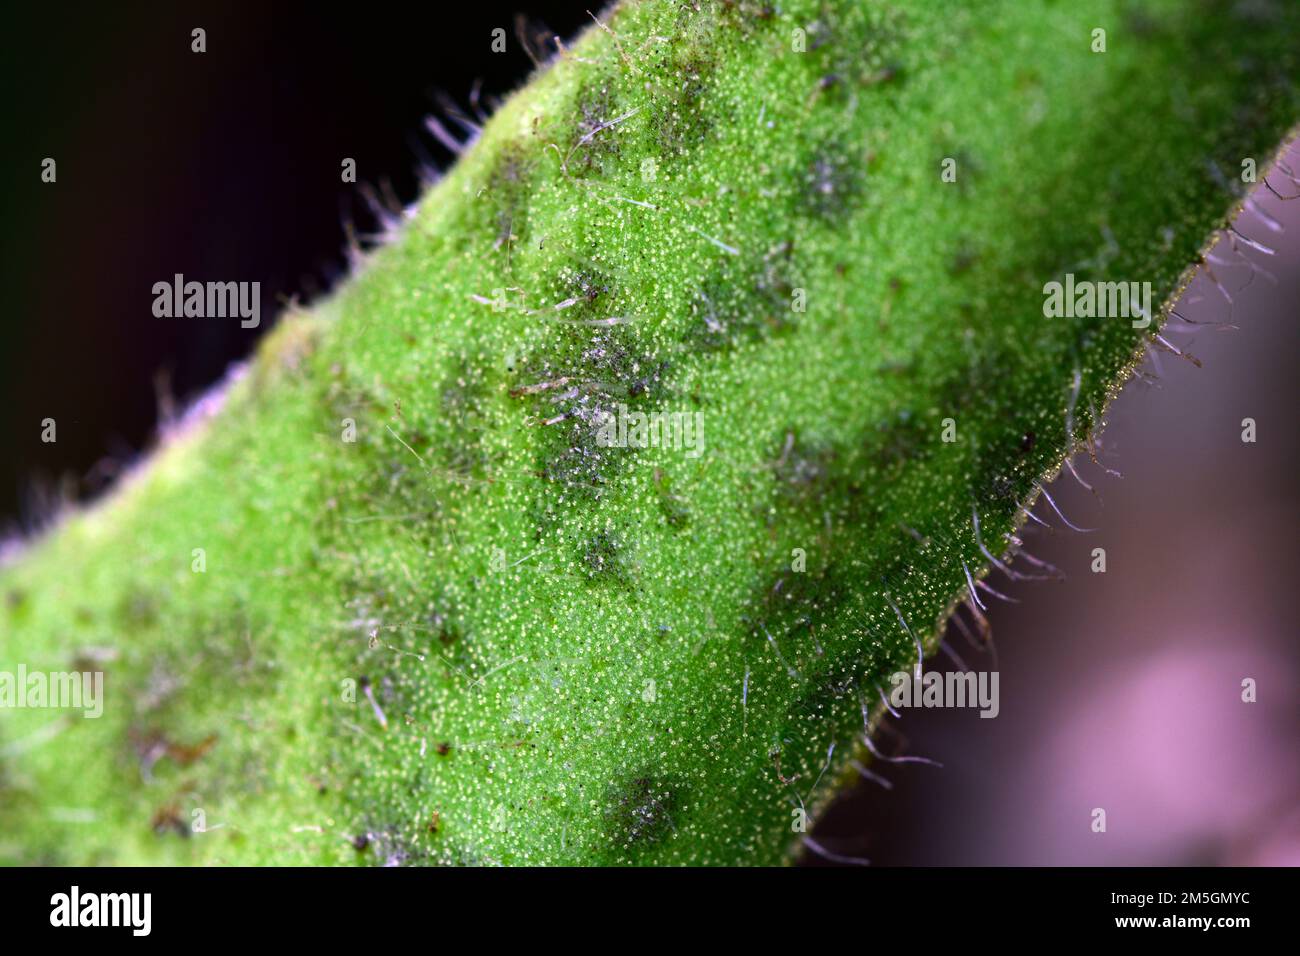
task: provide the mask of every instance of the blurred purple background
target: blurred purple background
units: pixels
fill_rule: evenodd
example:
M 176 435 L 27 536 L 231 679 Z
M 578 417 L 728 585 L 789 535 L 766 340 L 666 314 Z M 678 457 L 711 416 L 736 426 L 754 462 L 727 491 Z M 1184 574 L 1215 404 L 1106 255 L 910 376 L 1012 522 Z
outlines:
M 1084 455 L 1074 461 L 1094 496 L 1065 472 L 1048 490 L 1072 523 L 1097 530 L 1089 534 L 1026 528 L 1026 550 L 1065 571 L 1065 582 L 1015 584 L 996 572 L 989 583 L 1022 603 L 1008 604 L 986 596 L 998 659 L 996 666 L 951 629 L 947 641 L 972 669 L 999 669 L 1001 713 L 983 720 L 975 710 L 908 710 L 886 722 L 906 736 L 907 752 L 937 759 L 945 766 L 876 765 L 894 789 L 864 781 L 825 815 L 813 836 L 828 850 L 885 864 L 958 865 L 1300 865 L 1300 712 L 1296 700 L 1300 663 L 1294 607 L 1300 553 L 1296 409 L 1300 303 L 1300 201 L 1282 202 L 1261 189 L 1256 198 L 1281 231 L 1248 208 L 1237 221 L 1239 231 L 1276 249 L 1276 256 L 1241 250 L 1276 277 L 1277 284 L 1246 266 L 1214 269 L 1235 300 L 1231 315 L 1239 330 L 1208 329 L 1167 337 L 1203 361 L 1201 369 L 1165 352 L 1144 366 L 1157 383 L 1130 382 L 1109 413 L 1100 459 L 1125 477 L 1110 478 Z M 1177 310 L 1194 322 L 1228 322 L 1230 307 L 1211 282 L 1198 277 Z M 1242 679 L 1257 681 L 1257 703 L 1242 702 Z M 1091 831 L 1093 808 L 1106 809 L 1106 833 Z M 1090 571 L 1095 547 L 1106 549 L 1106 573 Z M 1255 444 L 1241 441 L 1244 417 L 1258 424 Z M 1271 179 L 1285 196 L 1297 191 L 1283 176 Z M 1290 167 L 1300 169 L 1300 144 L 1291 144 Z M 1034 512 L 1059 526 L 1045 501 Z M 1241 260 L 1222 242 L 1216 257 Z M 940 657 L 932 665 L 944 671 L 955 665 Z

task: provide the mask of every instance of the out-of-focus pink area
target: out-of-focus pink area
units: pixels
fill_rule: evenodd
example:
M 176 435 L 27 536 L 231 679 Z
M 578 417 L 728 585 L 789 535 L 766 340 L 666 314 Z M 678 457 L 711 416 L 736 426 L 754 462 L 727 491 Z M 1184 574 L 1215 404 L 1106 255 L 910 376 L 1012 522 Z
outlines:
M 1249 207 L 1236 223 L 1240 232 L 1277 250 L 1273 257 L 1241 246 L 1244 256 L 1273 273 L 1277 284 L 1245 264 L 1214 269 L 1235 300 L 1232 308 L 1204 278 L 1195 280 L 1177 311 L 1196 322 L 1236 322 L 1236 332 L 1210 328 L 1166 337 L 1204 362 L 1201 370 L 1166 352 L 1145 366 L 1157 383 L 1131 382 L 1110 411 L 1101 459 L 1125 476 L 1115 480 L 1084 456 L 1075 461 L 1094 496 L 1066 472 L 1048 489 L 1071 522 L 1098 530 L 1085 534 L 1026 528 L 1026 550 L 1066 571 L 1064 583 L 1012 583 L 998 573 L 991 584 L 1023 603 L 1005 604 L 988 597 L 1000 672 L 1001 714 L 990 721 L 971 711 L 912 710 L 888 722 L 907 738 L 909 752 L 941 760 L 943 769 L 914 765 L 876 766 L 895 786 L 891 792 L 866 781 L 828 813 L 814 834 L 832 852 L 869 858 L 876 864 L 1135 865 L 1300 865 L 1300 654 L 1295 617 L 1300 530 L 1297 364 L 1300 353 L 1300 201 L 1284 203 L 1262 190 L 1255 195 L 1264 212 L 1282 223 L 1280 232 Z M 948 639 L 972 668 L 994 669 L 993 661 L 951 632 Z M 1107 572 L 1092 573 L 1093 548 L 1105 548 Z M 1243 418 L 1256 420 L 1257 442 L 1241 441 Z M 1242 702 L 1244 678 L 1256 681 L 1257 702 Z M 1092 831 L 1094 808 L 1106 812 L 1106 832 Z M 1035 513 L 1059 526 L 1049 507 L 1041 502 Z M 1300 146 L 1291 145 L 1291 167 L 1300 169 Z M 1215 256 L 1240 261 L 1223 243 Z M 1296 192 L 1279 176 L 1279 192 Z
M 1291 695 L 1273 679 L 1287 668 L 1285 657 L 1263 655 L 1251 648 L 1239 653 L 1206 646 L 1163 650 L 1144 659 L 1130 661 L 1122 675 L 1088 674 L 1075 699 L 1035 742 L 1030 760 L 1017 777 L 1022 788 L 1045 783 L 1048 796 L 1024 824 L 1041 844 L 1069 857 L 1070 863 L 1144 863 L 1173 859 L 1200 843 L 1223 844 L 1238 834 L 1249 837 L 1256 823 L 1285 810 L 1296 786 L 1293 747 L 1288 743 L 1281 699 Z M 1079 794 L 1107 811 L 1108 831 L 1103 837 L 1071 824 L 1068 818 Z M 1237 674 L 1253 675 L 1269 687 L 1259 704 L 1243 706 Z M 1181 631 L 1188 636 L 1198 633 L 1194 625 Z M 1235 636 L 1223 633 L 1219 647 Z

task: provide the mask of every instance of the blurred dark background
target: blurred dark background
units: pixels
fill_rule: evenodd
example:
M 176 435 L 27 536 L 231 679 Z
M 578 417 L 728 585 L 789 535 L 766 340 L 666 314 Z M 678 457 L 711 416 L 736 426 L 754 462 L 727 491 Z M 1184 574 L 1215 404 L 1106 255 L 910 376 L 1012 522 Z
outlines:
M 343 273 L 347 224 L 363 235 L 377 226 L 360 190 L 387 190 L 403 204 L 416 198 L 419 166 L 453 159 L 422 126 L 442 91 L 465 107 L 478 79 L 484 103 L 514 88 L 532 68 L 516 30 L 516 11 L 527 6 L 526 36 L 573 35 L 596 4 L 475 2 L 447 14 L 443 5 L 329 5 L 279 0 L 273 4 L 32 5 L 6 10 L 0 61 L 5 120 L 0 271 L 7 300 L 0 326 L 0 527 L 34 527 L 59 495 L 87 499 L 147 445 L 169 400 L 182 404 L 249 351 L 287 299 L 310 300 Z M 1023 603 L 990 602 L 998 662 L 951 638 L 970 666 L 1001 671 L 1001 715 L 985 721 L 972 712 L 912 711 L 891 722 L 914 752 L 946 765 L 878 767 L 894 789 L 864 782 L 829 812 L 814 831 L 819 846 L 880 864 L 1300 864 L 1297 686 L 1300 674 L 1292 601 L 1297 554 L 1296 304 L 1300 299 L 1300 204 L 1264 199 L 1265 208 L 1284 223 L 1279 234 L 1250 212 L 1239 228 L 1279 249 L 1266 264 L 1277 285 L 1241 266 L 1222 271 L 1235 296 L 1236 332 L 1176 337 L 1206 362 L 1202 370 L 1163 354 L 1156 384 L 1131 383 L 1111 413 L 1104 460 L 1126 476 L 1116 481 L 1088 462 L 1080 465 L 1096 496 L 1065 476 L 1051 491 L 1071 520 L 1098 529 L 1092 535 L 1030 533 L 1029 550 L 1070 574 L 1065 584 L 994 584 Z M 179 272 L 190 278 L 262 282 L 262 328 L 244 331 L 237 322 L 169 322 L 152 318 L 152 285 Z M 1198 280 L 1181 310 L 1193 318 L 1224 321 L 1228 306 L 1211 286 Z M 1258 680 L 1259 703 L 1240 702 L 1241 678 Z M 1091 548 L 1107 549 L 1108 573 L 1090 573 Z M 340 182 L 342 158 L 357 160 L 358 185 Z M 58 443 L 40 443 L 40 421 L 57 419 Z M 1092 808 L 1107 809 L 1108 833 L 1090 832 Z M 39 181 L 44 157 L 57 160 L 57 185 Z M 192 28 L 207 30 L 207 53 L 190 53 Z M 1240 442 L 1240 420 L 1258 422 L 1257 443 Z M 505 28 L 508 53 L 491 52 L 491 30 Z
M 23 4 L 6 8 L 0 39 L 0 71 L 6 146 L 0 153 L 1 286 L 6 294 L 0 355 L 0 527 L 34 527 L 63 493 L 82 498 L 101 490 L 119 468 L 148 445 L 159 418 L 160 399 L 183 401 L 218 379 L 231 361 L 246 355 L 290 297 L 308 302 L 344 271 L 347 223 L 362 237 L 377 227 L 363 190 L 389 194 L 404 205 L 417 197 L 419 165 L 446 167 L 454 157 L 423 128 L 443 93 L 466 109 L 477 82 L 484 105 L 515 88 L 533 68 L 515 22 L 522 9 L 531 49 L 551 52 L 550 36 L 570 37 L 602 8 L 597 0 L 455 4 L 322 4 L 298 0 L 269 3 Z M 244 330 L 239 323 L 155 320 L 152 286 L 176 273 L 188 279 L 261 282 L 261 328 Z M 46 156 L 57 160 L 57 183 L 41 182 L 41 163 Z M 357 160 L 357 185 L 340 181 L 344 157 Z M 41 443 L 41 420 L 57 420 L 57 443 Z M 191 30 L 205 28 L 207 52 L 191 53 Z M 506 53 L 492 52 L 492 30 L 506 30 Z

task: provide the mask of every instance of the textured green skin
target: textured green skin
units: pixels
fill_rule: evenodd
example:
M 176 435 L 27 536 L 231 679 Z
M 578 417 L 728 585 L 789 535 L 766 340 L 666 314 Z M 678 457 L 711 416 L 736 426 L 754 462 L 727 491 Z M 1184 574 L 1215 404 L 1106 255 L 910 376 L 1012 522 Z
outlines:
M 989 546 L 1000 552 L 1038 484 L 1086 434 L 1141 352 L 1146 334 L 1120 319 L 1044 319 L 1042 284 L 1071 270 L 1082 278 L 1150 281 L 1164 302 L 1233 204 L 1242 157 L 1266 161 L 1296 116 L 1300 8 L 1279 2 L 1261 22 L 1203 3 L 824 3 L 628 6 L 582 39 L 508 104 L 408 222 L 329 302 L 285 317 L 215 420 L 172 439 L 106 502 L 69 517 L 0 575 L 0 668 L 66 669 L 85 647 L 111 648 L 105 717 L 96 721 L 33 710 L 0 713 L 0 861 L 70 863 L 774 863 L 789 858 L 793 805 L 820 807 L 842 777 L 878 682 L 917 657 L 886 596 L 933 651 L 944 619 L 985 565 L 970 524 L 976 503 Z M 704 453 L 597 448 L 590 426 L 539 423 L 574 404 L 513 390 L 564 375 L 578 380 L 587 405 L 616 394 L 634 408 L 704 413 Z M 366 677 L 390 723 L 385 731 L 364 696 L 346 703 L 340 682 Z M 174 745 L 145 778 L 141 740 Z M 513 288 L 512 308 L 497 311 L 471 298 Z M 1082 381 L 1070 437 L 1065 416 L 1076 368 Z M 609 329 L 553 319 L 635 318 Z M 805 53 L 792 52 L 792 28 L 813 26 Z M 939 180 L 945 156 L 959 159 L 957 184 Z M 581 303 L 549 316 L 528 314 L 577 295 Z M 1108 53 L 1089 51 L 1095 26 L 1108 29 Z M 218 830 L 188 834 L 194 807 Z M 792 548 L 807 550 L 807 573 L 791 573 Z M 191 548 L 206 549 L 207 573 L 191 572 Z M 357 443 L 340 441 L 341 419 L 356 419 Z M 806 289 L 807 312 L 791 311 L 792 288 Z M 950 416 L 959 441 L 939 440 Z

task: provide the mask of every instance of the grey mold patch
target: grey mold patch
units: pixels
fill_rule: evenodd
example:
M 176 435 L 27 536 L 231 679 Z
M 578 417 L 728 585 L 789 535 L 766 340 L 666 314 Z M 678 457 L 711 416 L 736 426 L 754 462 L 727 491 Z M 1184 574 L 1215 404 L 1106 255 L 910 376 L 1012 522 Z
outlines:
M 609 529 L 602 529 L 589 539 L 583 549 L 582 568 L 588 580 L 593 582 L 602 580 L 626 582 L 631 572 L 622 539 Z
M 609 795 L 605 815 L 610 842 L 617 848 L 633 851 L 655 846 L 677 829 L 673 815 L 681 808 L 678 792 L 671 786 L 647 773 L 634 776 L 613 787 Z
M 844 219 L 853 212 L 857 201 L 865 191 L 866 176 L 864 163 L 857 159 L 842 142 L 829 142 L 818 148 L 809 160 L 803 174 L 802 204 L 817 218 L 829 222 L 836 222 Z

